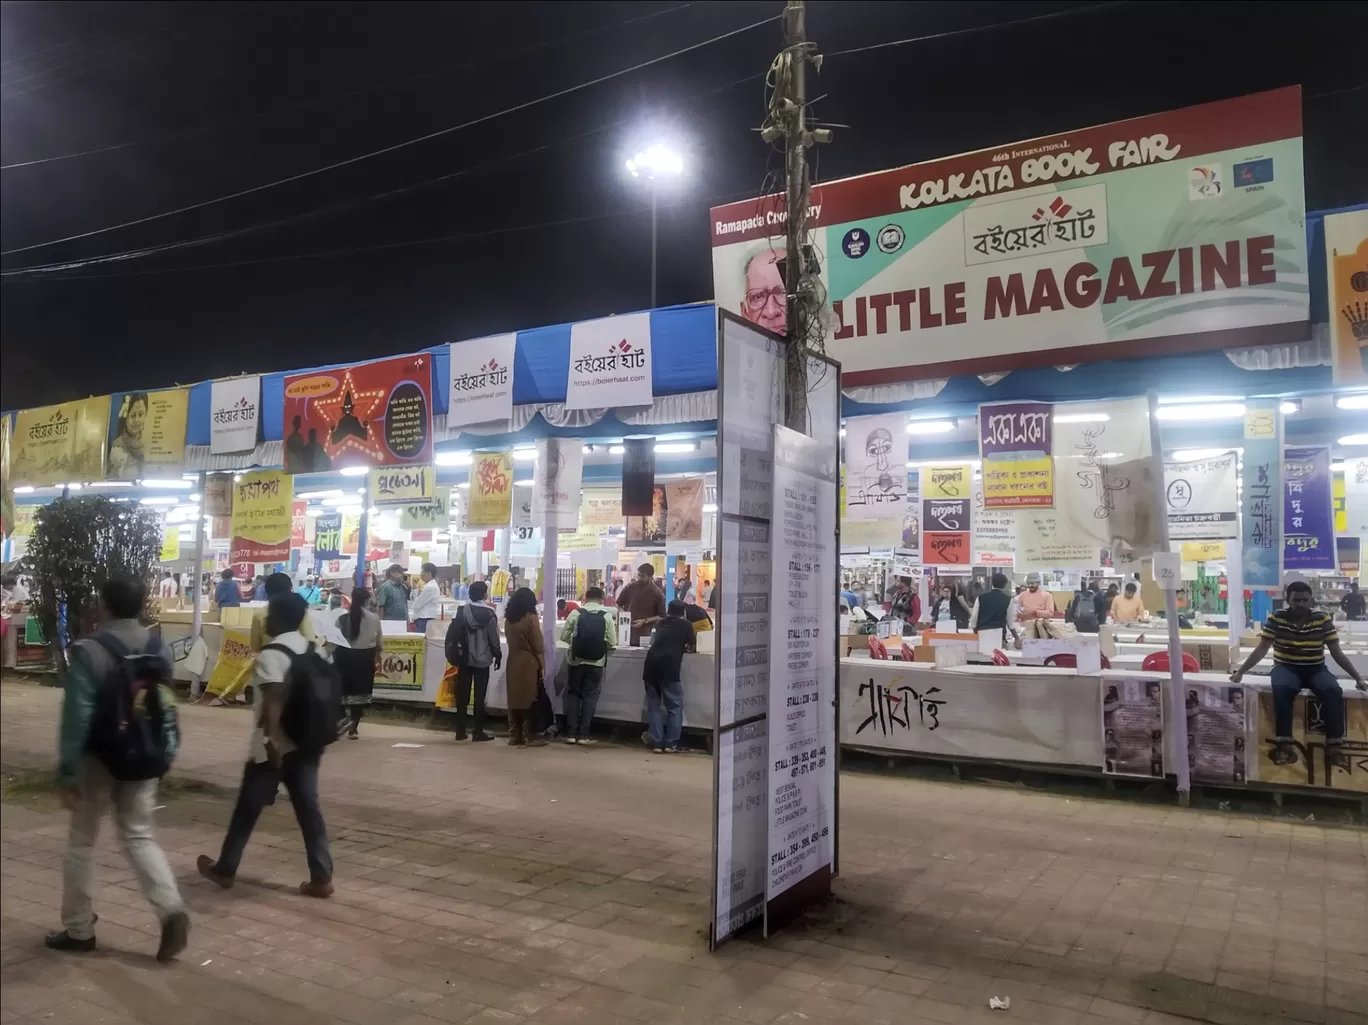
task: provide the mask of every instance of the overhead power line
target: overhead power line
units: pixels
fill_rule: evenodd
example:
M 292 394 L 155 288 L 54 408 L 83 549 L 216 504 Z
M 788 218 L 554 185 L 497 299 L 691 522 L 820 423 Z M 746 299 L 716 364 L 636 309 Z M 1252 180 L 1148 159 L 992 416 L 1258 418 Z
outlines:
M 1065 10 L 987 24 L 871 44 L 864 46 L 835 51 L 824 55 L 829 58 L 922 42 L 947 38 L 967 34 L 1011 27 L 1035 22 L 1071 16 L 1123 5 L 1128 0 L 1111 0 L 1111 2 L 1097 3 Z
M 222 196 L 103 228 L 0 252 L 0 256 L 7 256 L 91 237 L 185 213 L 301 180 L 387 154 L 510 114 L 515 113 L 620 77 L 776 21 L 781 15 L 766 18 L 649 60 L 468 121 L 324 166 Z
M 570 40 L 587 37 L 696 6 L 695 2 L 688 2 L 642 15 L 560 36 L 546 41 L 488 55 L 479 59 L 412 75 L 371 86 L 334 93 L 268 109 L 251 114 L 177 129 L 160 135 L 46 157 L 0 165 L 0 171 L 10 170 L 103 154 L 144 145 L 150 145 L 214 130 L 253 122 L 262 119 L 399 87 L 420 81 L 482 66 L 497 61 L 510 59 L 552 46 L 561 46 Z

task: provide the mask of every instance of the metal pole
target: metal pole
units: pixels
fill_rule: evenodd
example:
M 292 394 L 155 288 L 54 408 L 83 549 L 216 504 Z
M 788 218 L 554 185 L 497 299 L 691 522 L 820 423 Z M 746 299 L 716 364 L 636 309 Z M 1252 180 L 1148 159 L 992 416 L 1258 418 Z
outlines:
M 202 469 L 198 477 L 198 490 L 201 497 L 200 513 L 196 518 L 196 528 L 192 569 L 187 576 L 186 587 L 190 590 L 192 597 L 192 627 L 190 644 L 191 651 L 201 640 L 203 614 L 201 588 L 200 584 L 202 569 L 205 530 L 204 526 L 205 516 L 204 512 L 207 474 Z M 197 698 L 204 683 L 197 672 L 191 682 L 191 697 Z
M 650 185 L 651 201 L 651 280 L 650 305 L 653 310 L 657 303 L 657 190 L 655 180 L 653 177 Z
M 1187 754 L 1188 747 L 1181 637 L 1178 616 L 1176 589 L 1165 588 L 1164 593 L 1167 625 L 1170 680 L 1169 689 L 1168 728 L 1172 733 L 1176 780 L 1180 805 L 1188 806 L 1190 790 L 1190 772 Z M 1148 397 L 1148 417 L 1155 482 L 1155 509 L 1159 520 L 1160 552 L 1168 553 L 1170 548 L 1163 466 L 1163 453 L 1160 436 L 1157 393 L 1150 391 Z
M 805 84 L 806 54 L 805 5 L 803 0 L 788 0 L 785 12 L 785 34 L 790 63 L 790 89 L 786 99 L 791 105 L 790 122 L 786 127 L 786 249 L 785 256 L 786 330 L 789 341 L 786 352 L 786 425 L 791 429 L 805 432 L 807 425 L 807 400 L 806 347 L 807 315 L 806 300 L 801 294 L 808 200 L 808 184 L 806 164 L 806 98 Z
M 364 579 L 368 546 L 368 525 L 370 504 L 368 486 L 367 482 L 366 489 L 362 494 L 362 511 L 359 523 L 357 561 L 354 578 L 355 587 L 365 587 Z

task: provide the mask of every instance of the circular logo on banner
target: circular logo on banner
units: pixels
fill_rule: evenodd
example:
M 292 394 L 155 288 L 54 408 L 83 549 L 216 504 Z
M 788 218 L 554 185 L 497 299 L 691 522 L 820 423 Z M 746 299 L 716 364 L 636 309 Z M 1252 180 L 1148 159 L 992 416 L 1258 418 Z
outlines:
M 554 492 L 557 488 L 561 474 L 564 468 L 565 460 L 558 443 L 553 442 L 547 445 L 547 456 L 544 466 L 539 464 L 538 469 L 538 474 L 544 493 Z
M 844 235 L 842 242 L 842 250 L 849 259 L 858 259 L 864 256 L 868 251 L 870 243 L 870 237 L 867 231 L 861 228 L 853 228 Z
M 880 251 L 886 254 L 893 254 L 902 248 L 905 238 L 904 230 L 898 225 L 891 223 L 880 229 L 877 238 L 877 244 Z
M 1184 479 L 1177 479 L 1168 485 L 1167 492 L 1167 500 L 1169 508 L 1177 510 L 1185 509 L 1190 503 L 1193 497 L 1191 485 Z

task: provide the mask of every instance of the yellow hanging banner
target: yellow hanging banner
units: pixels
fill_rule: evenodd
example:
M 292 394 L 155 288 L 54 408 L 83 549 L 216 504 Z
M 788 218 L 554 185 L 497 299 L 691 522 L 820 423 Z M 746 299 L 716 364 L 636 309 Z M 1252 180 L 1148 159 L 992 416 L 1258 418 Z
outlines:
M 109 418 L 110 396 L 101 396 L 82 400 L 20 411 L 16 416 L 11 443 L 10 485 L 50 486 L 74 482 L 99 481 L 105 479 L 106 434 Z
M 511 451 L 475 452 L 470 478 L 470 495 L 467 525 L 472 528 L 505 527 L 510 524 L 512 503 L 513 463 Z
M 159 559 L 163 564 L 180 560 L 180 531 L 178 526 L 170 526 L 165 529 L 163 536 L 163 543 Z
M 450 523 L 449 503 L 450 487 L 443 486 L 434 489 L 432 503 L 407 505 L 401 509 L 399 527 L 405 530 L 446 530 Z
M 1336 536 L 1340 536 L 1349 534 L 1348 523 L 1347 496 L 1346 480 L 1344 472 L 1333 472 L 1332 491 L 1334 518 L 1334 529 Z
M 280 562 L 289 560 L 293 515 L 293 476 L 282 471 L 267 470 L 244 473 L 235 485 L 230 527 L 231 539 L 231 563 Z
M 129 481 L 158 474 L 178 474 L 183 470 L 189 394 L 188 389 L 169 389 L 160 391 L 116 393 L 111 399 L 109 426 L 108 479 Z
M 957 465 L 933 466 L 922 469 L 920 473 L 923 499 L 967 498 L 972 497 L 973 477 L 972 465 Z
M 384 646 L 374 684 L 376 689 L 409 691 L 414 692 L 422 690 L 423 682 L 426 640 L 422 637 L 388 636 L 384 640 Z
M 436 472 L 434 466 L 419 466 L 379 467 L 371 469 L 369 479 L 369 497 L 371 505 L 378 507 L 399 507 L 429 505 L 434 499 Z
M 1208 540 L 1204 541 L 1182 542 L 1180 552 L 1180 561 L 1185 562 L 1202 562 L 1222 560 L 1226 557 L 1226 546 L 1223 540 Z

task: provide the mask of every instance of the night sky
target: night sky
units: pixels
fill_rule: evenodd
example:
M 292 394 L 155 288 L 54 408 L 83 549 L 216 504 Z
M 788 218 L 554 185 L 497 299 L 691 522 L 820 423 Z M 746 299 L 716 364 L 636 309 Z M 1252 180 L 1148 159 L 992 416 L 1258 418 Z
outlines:
M 763 74 L 780 45 L 780 24 L 773 22 L 599 85 L 338 170 L 146 224 L 3 257 L 4 270 L 119 253 L 288 221 L 207 244 L 41 276 L 3 279 L 1 407 L 12 410 L 91 394 L 385 355 L 489 333 L 629 311 L 649 306 L 648 194 L 621 171 L 623 161 L 647 136 L 678 139 L 691 169 L 678 194 L 660 198 L 660 305 L 711 298 L 707 207 L 754 194 L 779 162 L 759 140 Z M 5 165 L 112 147 L 117 149 L 2 171 L 4 251 L 112 226 L 272 182 L 504 110 L 779 14 L 782 0 L 692 3 L 265 3 L 225 0 L 209 3 L 2 3 L 0 149 Z M 810 87 L 816 119 L 842 126 L 819 157 L 823 180 L 1289 84 L 1304 86 L 1307 206 L 1317 210 L 1368 200 L 1363 112 L 1368 104 L 1362 46 L 1368 19 L 1361 5 L 1308 3 L 912 3 L 810 2 L 809 35 L 830 58 Z M 841 56 L 836 51 L 1073 9 L 1073 15 Z

